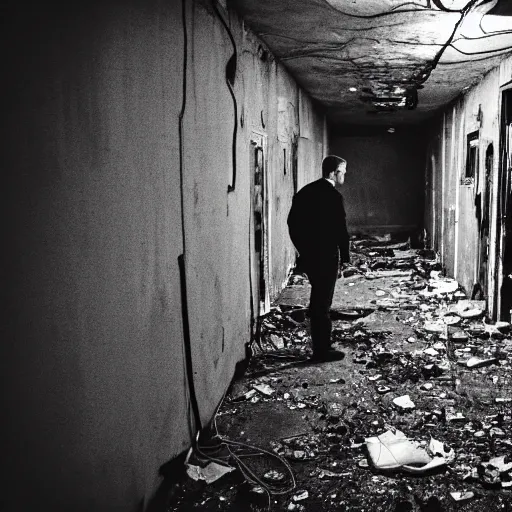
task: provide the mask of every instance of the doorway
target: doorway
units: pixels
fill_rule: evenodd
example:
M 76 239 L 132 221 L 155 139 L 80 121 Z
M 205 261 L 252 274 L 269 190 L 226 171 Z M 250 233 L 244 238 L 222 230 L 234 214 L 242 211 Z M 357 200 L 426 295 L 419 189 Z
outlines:
M 494 147 L 492 142 L 488 144 L 485 155 L 483 174 L 479 179 L 481 180 L 480 189 L 475 198 L 476 212 L 479 230 L 478 276 L 477 280 L 478 292 L 480 296 L 475 298 L 485 299 L 488 295 L 489 279 L 489 252 L 490 230 L 491 208 L 492 175 L 494 164 Z
M 495 273 L 496 279 L 495 295 L 496 299 L 495 316 L 506 321 L 511 321 L 512 297 L 512 220 L 511 216 L 512 210 L 511 183 L 512 159 L 512 85 L 502 91 L 501 106 L 500 149 L 500 157 L 498 179 L 497 218 L 497 252 Z
M 269 277 L 269 252 L 268 229 L 269 222 L 268 207 L 268 190 L 266 166 L 266 136 L 253 131 L 251 138 L 250 147 L 251 195 L 252 227 L 253 239 L 251 251 L 254 253 L 252 270 L 255 285 L 254 296 L 255 302 L 258 306 L 257 316 L 264 314 L 270 310 Z

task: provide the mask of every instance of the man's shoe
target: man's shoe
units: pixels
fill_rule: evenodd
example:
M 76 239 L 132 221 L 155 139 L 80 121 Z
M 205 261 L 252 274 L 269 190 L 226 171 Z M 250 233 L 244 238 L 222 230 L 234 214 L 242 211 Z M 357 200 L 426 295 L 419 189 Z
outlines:
M 330 362 L 342 360 L 345 356 L 345 353 L 334 349 L 329 349 L 328 351 L 319 353 L 313 353 L 311 360 L 313 362 Z

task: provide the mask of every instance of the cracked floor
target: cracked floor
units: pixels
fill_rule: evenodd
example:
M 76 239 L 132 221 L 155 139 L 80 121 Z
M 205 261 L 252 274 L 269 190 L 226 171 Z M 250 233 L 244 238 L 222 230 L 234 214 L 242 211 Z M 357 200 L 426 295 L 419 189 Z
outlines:
M 343 361 L 315 364 L 308 361 L 310 350 L 307 309 L 310 288 L 304 275 L 292 274 L 287 287 L 262 321 L 262 336 L 244 376 L 233 383 L 222 403 L 208 432 L 202 435 L 181 476 L 173 484 L 167 511 L 206 510 L 393 511 L 512 510 L 512 419 L 510 414 L 512 347 L 508 323 L 490 324 L 484 317 L 485 302 L 468 300 L 455 281 L 442 276 L 440 265 L 429 251 L 411 249 L 408 242 L 385 239 L 353 239 L 352 265 L 337 282 L 332 310 L 334 346 L 345 353 Z M 402 465 L 386 470 L 369 454 L 368 438 L 397 431 L 433 458 L 428 446 L 434 438 L 451 455 L 445 463 L 430 471 L 411 474 Z M 208 484 L 189 469 L 206 467 L 213 462 L 235 469 Z

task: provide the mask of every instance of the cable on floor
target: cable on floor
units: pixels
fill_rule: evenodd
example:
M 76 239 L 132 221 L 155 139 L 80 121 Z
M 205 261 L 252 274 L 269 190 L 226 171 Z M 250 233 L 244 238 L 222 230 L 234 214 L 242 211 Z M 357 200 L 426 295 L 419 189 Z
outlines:
M 293 470 L 287 460 L 283 457 L 266 449 L 245 443 L 231 440 L 219 434 L 217 423 L 217 416 L 225 398 L 225 392 L 213 416 L 212 424 L 214 433 L 210 440 L 214 443 L 207 445 L 200 442 L 200 432 L 196 437 L 195 448 L 190 449 L 185 462 L 187 464 L 192 454 L 201 462 L 215 462 L 223 466 L 236 465 L 246 481 L 263 489 L 268 496 L 268 509 L 270 509 L 271 501 L 271 496 L 282 495 L 292 491 L 296 486 L 296 480 Z M 271 483 L 264 481 L 264 476 L 257 474 L 257 470 L 252 467 L 249 460 L 258 457 L 267 457 L 277 461 L 284 469 L 285 477 L 283 482 Z

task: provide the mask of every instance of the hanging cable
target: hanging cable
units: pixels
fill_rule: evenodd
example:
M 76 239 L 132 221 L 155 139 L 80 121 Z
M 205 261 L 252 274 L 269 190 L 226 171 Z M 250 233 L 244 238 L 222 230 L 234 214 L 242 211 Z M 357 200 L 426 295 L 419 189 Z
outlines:
M 476 59 L 472 59 L 457 61 L 453 61 L 441 62 L 437 65 L 444 66 L 455 65 L 475 62 L 479 62 L 487 60 L 501 56 L 501 54 L 500 55 L 490 56 Z
M 226 83 L 233 101 L 234 119 L 232 145 L 232 180 L 227 189 L 228 193 L 235 192 L 237 172 L 237 153 L 236 148 L 238 124 L 238 109 L 236 97 L 234 91 L 234 86 L 237 68 L 237 47 L 232 33 L 227 23 L 219 11 L 217 4 L 217 0 L 212 0 L 211 3 L 216 14 L 226 31 L 233 47 L 233 53 L 226 66 Z
M 187 292 L 186 281 L 186 238 L 184 204 L 184 150 L 183 123 L 186 106 L 187 92 L 188 50 L 188 40 L 186 10 L 186 0 L 182 0 L 183 54 L 183 59 L 182 104 L 179 116 L 179 123 L 178 127 L 179 137 L 179 159 L 180 181 L 181 223 L 183 252 L 178 258 L 178 262 L 180 279 L 182 314 L 183 330 L 186 370 L 191 404 L 195 421 L 196 432 L 200 431 L 202 427 L 198 404 L 195 389 L 192 356 Z M 192 437 L 194 443 L 196 438 L 194 434 Z
M 451 44 L 450 43 L 450 47 L 462 54 L 471 56 L 472 55 L 479 55 L 483 54 L 505 52 L 510 51 L 512 50 L 512 46 L 509 46 L 504 48 L 488 50 L 484 51 L 466 52 L 458 48 Z
M 285 458 L 275 453 L 259 447 L 236 441 L 231 440 L 219 434 L 216 418 L 225 398 L 226 394 L 225 392 L 215 411 L 212 424 L 214 432 L 209 442 L 214 441 L 214 444 L 205 445 L 200 442 L 198 433 L 196 440 L 195 454 L 197 458 L 204 461 L 213 461 L 223 465 L 235 464 L 244 477 L 248 482 L 261 487 L 266 493 L 270 501 L 270 496 L 275 495 L 281 495 L 292 491 L 296 486 L 295 476 L 292 468 Z M 245 459 L 264 456 L 276 460 L 283 465 L 288 475 L 288 482 L 278 483 L 272 484 L 263 480 L 250 465 Z M 187 457 L 187 462 L 191 452 Z M 224 449 L 227 453 L 223 454 Z
M 336 12 L 345 16 L 362 19 L 374 19 L 386 16 L 412 12 L 416 13 L 419 12 L 438 11 L 435 9 L 431 9 L 427 7 L 421 6 L 425 8 L 419 9 L 411 9 L 397 10 L 406 5 L 411 5 L 412 2 L 405 2 L 385 12 L 378 13 L 371 15 L 359 15 L 346 12 L 341 10 L 334 6 L 327 0 L 322 1 L 332 10 L 336 11 Z
M 443 46 L 437 53 L 432 61 L 426 64 L 421 72 L 416 74 L 415 81 L 417 86 L 421 85 L 426 81 L 427 81 L 431 74 L 438 64 L 447 47 L 450 46 L 455 36 L 456 32 L 466 16 L 477 3 L 482 1 L 480 0 L 470 0 L 462 10 L 454 12 L 460 12 L 461 15 L 459 19 L 456 23 L 450 36 Z M 432 0 L 436 6 L 441 6 L 440 8 L 445 11 L 448 10 L 443 5 L 440 0 Z

